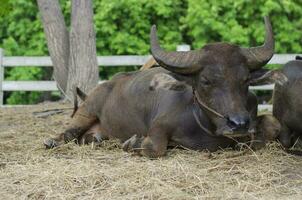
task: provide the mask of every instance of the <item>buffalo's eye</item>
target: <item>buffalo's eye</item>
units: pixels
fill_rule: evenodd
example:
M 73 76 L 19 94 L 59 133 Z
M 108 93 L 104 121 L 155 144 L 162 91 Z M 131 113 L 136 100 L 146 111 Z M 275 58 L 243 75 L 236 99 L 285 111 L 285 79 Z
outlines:
M 201 77 L 200 80 L 201 84 L 207 86 L 211 85 L 211 82 L 207 79 L 205 77 Z

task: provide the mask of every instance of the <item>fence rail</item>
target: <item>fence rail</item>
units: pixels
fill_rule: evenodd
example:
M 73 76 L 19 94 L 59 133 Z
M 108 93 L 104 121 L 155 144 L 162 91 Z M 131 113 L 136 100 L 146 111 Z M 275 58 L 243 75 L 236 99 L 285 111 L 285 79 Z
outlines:
M 53 67 L 50 57 L 45 56 L 37 57 L 31 57 L 9 56 L 5 57 L 2 49 L 0 49 L 0 106 L 4 105 L 3 104 L 3 93 L 6 91 L 54 91 L 58 90 L 55 81 L 4 81 L 4 74 L 5 68 L 12 67 L 33 67 L 31 66 L 40 67 Z M 140 56 L 136 55 L 121 55 L 117 56 L 98 56 L 97 58 L 99 66 L 109 67 L 122 66 L 139 66 L 144 64 L 151 56 L 149 55 Z M 271 60 L 270 60 L 269 64 L 283 64 L 291 60 L 295 59 L 296 54 L 275 54 Z M 273 90 L 274 85 L 265 85 L 261 86 L 253 86 L 249 88 L 252 90 Z M 182 50 L 186 50 L 191 49 L 186 45 L 179 45 L 178 49 Z M 261 107 L 270 108 L 266 105 Z
M 145 63 L 151 56 L 149 55 L 144 56 L 132 55 L 120 55 L 116 56 L 99 56 L 97 57 L 98 65 L 101 66 L 128 66 L 141 65 Z M 10 56 L 8 57 L 3 57 L 3 66 L 6 67 L 30 67 L 34 66 L 45 67 L 52 67 L 53 65 L 51 60 L 50 57 L 31 57 Z

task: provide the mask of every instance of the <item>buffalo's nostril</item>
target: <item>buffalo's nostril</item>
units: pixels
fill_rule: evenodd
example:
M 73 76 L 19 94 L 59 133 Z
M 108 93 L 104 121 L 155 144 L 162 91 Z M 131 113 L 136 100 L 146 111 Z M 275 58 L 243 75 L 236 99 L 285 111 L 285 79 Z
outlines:
M 249 117 L 244 116 L 240 116 L 234 115 L 235 116 L 230 116 L 227 118 L 228 122 L 227 122 L 229 127 L 233 129 L 234 130 L 243 129 L 247 129 L 249 128 L 249 124 L 250 122 Z
M 237 125 L 237 121 L 232 118 L 229 117 L 227 118 L 228 122 L 227 120 L 228 126 L 230 126 L 231 128 L 235 128 Z

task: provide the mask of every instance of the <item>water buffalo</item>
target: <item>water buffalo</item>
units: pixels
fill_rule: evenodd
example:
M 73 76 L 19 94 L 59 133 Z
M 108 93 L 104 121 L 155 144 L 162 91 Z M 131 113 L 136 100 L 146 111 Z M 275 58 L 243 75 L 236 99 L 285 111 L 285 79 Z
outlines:
M 296 59 L 285 64 L 282 70 L 278 71 L 287 77 L 287 81 L 283 84 L 276 83 L 273 95 L 273 115 L 280 121 L 281 125 L 281 131 L 278 139 L 285 148 L 288 148 L 294 145 L 298 138 L 302 136 L 302 100 L 302 57 L 297 56 Z
M 271 25 L 269 20 L 266 16 L 265 21 L 266 36 L 264 44 L 258 47 L 244 48 L 228 43 L 216 43 L 208 44 L 199 50 L 184 52 L 167 52 L 160 47 L 157 37 L 155 25 L 151 28 L 150 39 L 152 56 L 161 67 L 140 71 L 116 74 L 112 79 L 94 88 L 74 114 L 70 125 L 65 132 L 56 138 L 47 139 L 44 143 L 48 148 L 79 138 L 95 123 L 100 123 L 101 138 L 117 138 L 124 142 L 123 149 L 127 151 L 133 151 L 149 157 L 158 157 L 164 155 L 168 145 L 175 144 L 183 146 L 187 148 L 200 150 L 207 149 L 211 151 L 235 145 L 237 140 L 255 132 L 257 111 L 257 98 L 247 90 L 249 85 L 260 79 L 259 71 L 271 58 L 274 52 L 274 39 Z

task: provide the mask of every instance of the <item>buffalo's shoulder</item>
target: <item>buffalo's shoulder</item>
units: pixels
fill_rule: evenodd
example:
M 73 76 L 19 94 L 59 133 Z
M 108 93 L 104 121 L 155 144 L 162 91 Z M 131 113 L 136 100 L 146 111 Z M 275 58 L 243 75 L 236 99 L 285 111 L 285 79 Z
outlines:
M 290 81 L 298 79 L 302 79 L 302 61 L 300 60 L 295 60 L 291 61 L 285 64 L 283 70 L 282 70 L 283 72 L 289 80 Z

